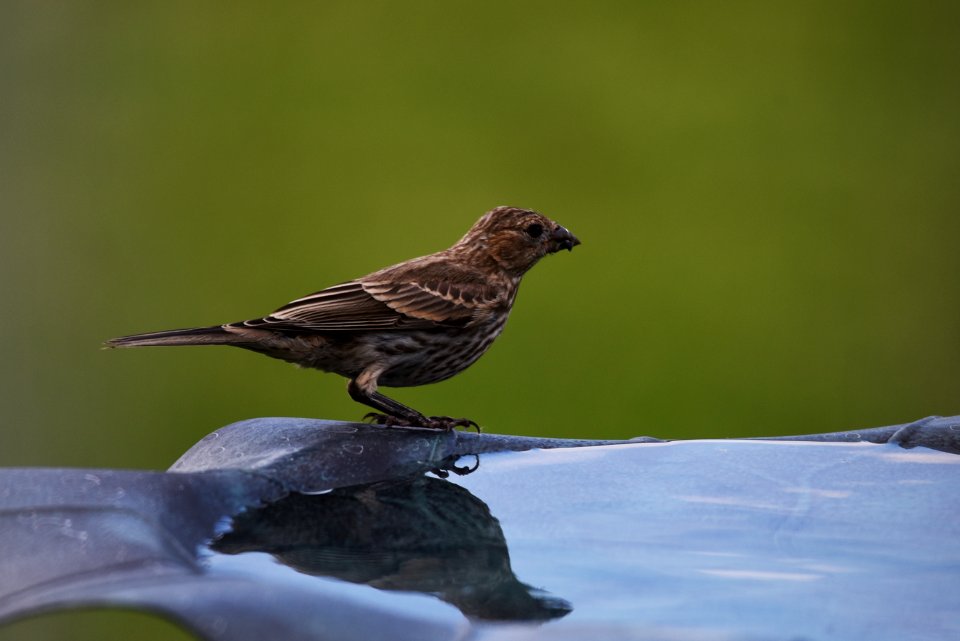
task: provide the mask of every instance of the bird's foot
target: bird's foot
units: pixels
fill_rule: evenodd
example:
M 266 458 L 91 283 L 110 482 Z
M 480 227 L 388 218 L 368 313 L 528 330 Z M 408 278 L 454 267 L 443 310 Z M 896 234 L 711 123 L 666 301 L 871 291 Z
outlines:
M 441 429 L 445 431 L 451 431 L 458 427 L 471 428 L 476 430 L 478 434 L 482 431 L 477 423 L 469 419 L 463 418 L 455 418 L 442 416 L 427 417 L 422 426 L 432 429 Z
M 413 420 L 379 413 L 369 412 L 363 418 L 374 424 L 389 427 L 420 427 L 447 431 L 451 431 L 458 427 L 473 428 L 479 434 L 482 430 L 477 423 L 465 418 L 454 418 L 442 416 L 423 417 Z
M 390 415 L 371 412 L 364 415 L 363 419 L 375 425 L 382 425 L 388 427 L 407 427 L 416 426 L 416 423 L 410 421 L 402 418 Z

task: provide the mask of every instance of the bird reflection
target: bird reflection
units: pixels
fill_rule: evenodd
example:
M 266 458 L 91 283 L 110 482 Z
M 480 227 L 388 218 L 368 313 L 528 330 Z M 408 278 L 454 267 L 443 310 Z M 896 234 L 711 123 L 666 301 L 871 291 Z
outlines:
M 546 620 L 564 616 L 573 609 L 568 602 L 521 583 L 513 573 L 503 532 L 486 504 L 463 488 L 440 478 L 417 476 L 339 489 L 320 495 L 292 494 L 273 504 L 236 516 L 233 529 L 218 539 L 211 547 L 220 553 L 233 554 L 255 551 L 268 553 L 284 564 L 304 574 L 332 577 L 387 590 L 417 591 L 432 594 L 460 609 L 468 617 L 489 620 Z

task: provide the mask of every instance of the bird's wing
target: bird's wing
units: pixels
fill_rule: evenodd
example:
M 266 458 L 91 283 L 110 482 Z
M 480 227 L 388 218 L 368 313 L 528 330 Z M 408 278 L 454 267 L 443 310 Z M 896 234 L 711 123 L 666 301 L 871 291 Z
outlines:
M 465 326 L 473 319 L 477 311 L 494 303 L 497 299 L 483 288 L 462 284 L 457 284 L 444 281 L 425 282 L 409 281 L 405 282 L 381 281 L 366 281 L 364 285 L 365 290 L 373 297 L 403 316 L 442 325 Z
M 396 280 L 386 277 L 385 272 L 378 272 L 379 278 L 352 281 L 331 287 L 291 302 L 264 318 L 243 322 L 243 326 L 292 331 L 369 331 L 399 329 L 416 329 L 443 326 L 464 326 L 470 323 L 478 307 L 491 303 L 495 299 L 481 287 L 467 283 L 455 284 L 440 281 L 421 282 L 412 276 Z
M 509 308 L 508 293 L 504 288 L 495 286 L 483 272 L 460 263 L 434 255 L 412 260 L 380 271 L 361 279 L 364 288 L 371 296 L 405 317 L 432 322 L 442 325 L 465 326 L 488 310 L 505 306 Z
M 243 326 L 292 331 L 357 331 L 394 329 L 402 325 L 408 327 L 417 326 L 416 319 L 406 319 L 384 303 L 377 300 L 365 291 L 363 284 L 358 281 L 351 281 L 328 288 L 293 301 L 281 307 L 266 317 L 242 322 Z M 431 321 L 418 324 L 425 327 L 435 325 Z

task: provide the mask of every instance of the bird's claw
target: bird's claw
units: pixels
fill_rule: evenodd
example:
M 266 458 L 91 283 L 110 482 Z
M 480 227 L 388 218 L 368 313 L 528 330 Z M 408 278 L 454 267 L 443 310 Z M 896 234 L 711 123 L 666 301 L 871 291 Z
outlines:
M 362 417 L 373 424 L 389 427 L 419 427 L 447 431 L 451 431 L 458 427 L 473 428 L 478 434 L 482 431 L 477 423 L 469 419 L 440 416 L 422 417 L 415 421 L 390 415 L 371 412 Z
M 423 426 L 432 429 L 441 429 L 445 431 L 451 431 L 458 427 L 471 428 L 476 430 L 479 435 L 481 433 L 481 429 L 477 423 L 469 419 L 463 418 L 455 418 L 443 416 L 433 416 L 427 418 Z
M 363 416 L 364 420 L 376 425 L 381 425 L 387 427 L 409 427 L 415 424 L 401 418 L 390 415 L 373 412 L 369 412 Z

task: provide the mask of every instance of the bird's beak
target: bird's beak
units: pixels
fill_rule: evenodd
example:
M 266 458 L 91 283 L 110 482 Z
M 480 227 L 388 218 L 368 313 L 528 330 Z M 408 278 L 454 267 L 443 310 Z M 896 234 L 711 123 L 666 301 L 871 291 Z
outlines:
M 569 251 L 575 246 L 581 244 L 580 240 L 575 237 L 570 231 L 563 227 L 558 225 L 551 234 L 551 238 L 550 253 L 555 253 L 561 250 L 565 249 Z

